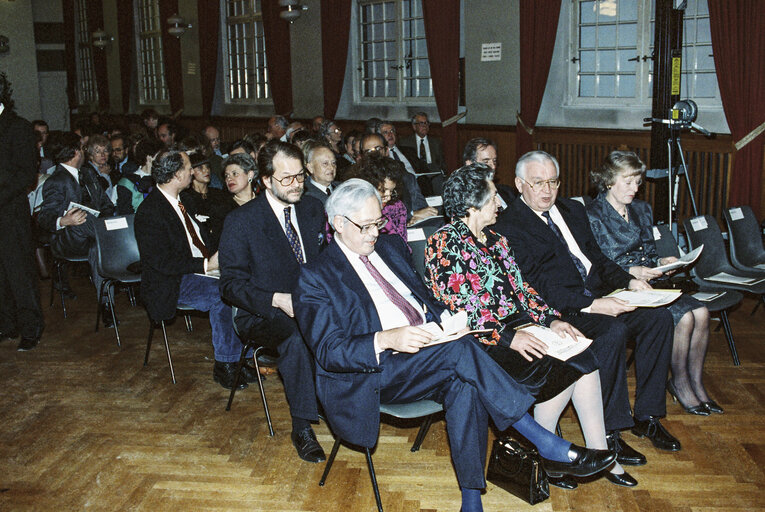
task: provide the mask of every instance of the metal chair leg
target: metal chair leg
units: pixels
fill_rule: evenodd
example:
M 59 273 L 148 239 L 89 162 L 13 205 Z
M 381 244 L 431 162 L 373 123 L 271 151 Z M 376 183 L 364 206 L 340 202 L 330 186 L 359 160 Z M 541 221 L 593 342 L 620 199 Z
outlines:
M 55 292 L 55 283 L 59 282 L 61 281 L 59 265 L 58 260 L 54 260 L 54 272 L 55 276 L 51 276 L 51 280 L 50 299 L 49 307 L 53 307 L 52 306 L 54 302 Z
M 150 319 L 149 318 L 150 325 L 145 356 L 144 362 L 144 366 L 145 366 L 149 363 L 148 362 L 150 351 L 155 326 L 154 322 Z
M 432 423 L 433 419 L 433 415 L 428 415 L 424 420 L 419 430 L 415 440 L 410 450 L 411 452 L 415 452 L 419 450 L 423 441 L 427 434 Z
M 227 406 L 226 407 L 226 411 L 230 410 L 239 381 L 241 376 L 241 372 L 249 345 L 243 344 L 242 350 L 240 356 L 237 366 L 236 371 L 236 376 L 234 384 L 231 389 Z
M 95 332 L 98 332 L 99 328 L 99 324 L 101 317 L 101 305 L 103 298 L 104 290 L 105 286 L 109 283 L 109 279 L 104 279 L 101 284 L 98 295 L 97 306 L 97 312 L 95 328 Z
M 189 333 L 193 332 L 193 326 L 191 318 L 189 314 L 185 312 L 184 317 L 185 321 L 186 329 Z
M 255 370 L 258 377 L 258 384 L 260 393 L 264 408 L 264 412 L 266 417 L 270 435 L 272 438 L 274 435 L 270 414 L 264 389 L 262 375 L 261 377 L 259 364 L 257 360 L 258 352 L 264 348 L 262 346 L 254 351 L 253 356 L 255 366 Z
M 166 353 L 170 369 L 172 382 L 176 385 L 176 380 L 173 367 L 170 350 L 167 336 L 166 331 L 165 322 L 162 320 L 161 324 L 163 335 Z
M 373 487 L 378 510 L 379 512 L 383 512 L 383 509 L 382 505 L 378 486 L 375 473 L 371 456 L 370 448 L 365 448 L 366 457 L 370 476 Z
M 110 307 L 110 311 L 112 318 L 113 325 L 115 332 L 118 347 L 121 347 L 120 335 L 119 334 L 118 324 L 115 311 L 114 294 L 114 290 L 115 282 L 111 282 L 107 288 L 107 297 Z
M 733 336 L 727 313 L 728 312 L 724 310 L 720 312 L 721 322 L 725 331 L 726 338 L 728 343 L 730 352 L 733 359 L 734 366 L 739 366 L 740 363 L 736 348 L 735 343 Z
M 135 307 L 137 303 L 136 302 L 135 294 L 133 290 L 133 286 L 132 285 L 128 285 L 127 289 L 128 291 L 128 295 L 129 301 L 132 307 Z
M 325 469 L 321 478 L 319 482 L 319 486 L 324 486 L 328 475 L 336 456 L 341 442 L 341 438 L 337 437 L 334 444 L 329 457 L 325 466 Z

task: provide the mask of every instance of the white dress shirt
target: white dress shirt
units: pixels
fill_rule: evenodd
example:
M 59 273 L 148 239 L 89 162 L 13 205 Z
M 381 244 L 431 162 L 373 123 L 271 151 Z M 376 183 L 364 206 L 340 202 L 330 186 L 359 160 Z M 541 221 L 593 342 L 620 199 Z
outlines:
M 159 186 L 157 188 L 168 201 L 180 219 L 187 237 L 187 240 L 192 253 L 192 256 L 196 258 L 202 258 L 203 256 L 198 247 L 193 243 L 191 235 L 188 230 L 184 216 L 178 205 L 180 201 L 179 197 L 173 197 L 165 191 Z M 190 215 L 189 216 L 193 227 L 199 239 L 202 240 L 201 234 L 199 228 Z M 205 258 L 205 272 L 207 267 L 207 261 Z
M 270 190 L 266 189 L 266 197 L 286 237 L 286 227 L 284 213 L 286 207 L 277 200 L 273 195 Z M 290 212 L 290 220 L 297 234 L 303 256 L 303 263 L 305 263 L 305 251 L 294 204 L 289 204 Z
M 396 160 L 396 155 L 399 161 L 404 164 L 405 168 L 406 168 L 407 172 L 416 176 L 416 173 L 411 163 L 404 155 L 397 146 L 393 146 L 393 147 L 389 149 L 390 157 Z

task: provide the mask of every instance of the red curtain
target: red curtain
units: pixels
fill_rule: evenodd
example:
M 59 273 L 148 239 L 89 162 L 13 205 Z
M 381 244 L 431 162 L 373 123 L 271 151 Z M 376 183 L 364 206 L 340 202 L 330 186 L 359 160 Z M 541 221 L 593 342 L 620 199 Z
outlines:
M 290 115 L 293 108 L 291 67 L 289 24 L 286 20 L 281 19 L 279 15 L 281 8 L 278 4 L 278 0 L 262 0 L 261 5 L 262 10 L 266 55 L 270 89 L 276 114 Z
M 430 69 L 439 116 L 442 122 L 456 115 L 458 111 L 459 93 L 459 45 L 460 23 L 460 0 L 423 0 L 423 13 Z M 453 123 L 442 130 L 444 153 L 448 172 L 455 169 L 459 166 L 457 140 L 457 124 Z
M 765 17 L 762 0 L 708 0 L 710 24 L 714 59 L 724 112 L 734 140 L 738 141 L 765 121 Z M 729 205 L 750 205 L 755 212 L 759 212 L 761 204 L 761 170 L 763 159 L 762 151 L 765 135 L 761 135 L 735 153 L 733 170 L 730 182 Z
M 109 96 L 106 50 L 93 47 L 91 47 L 95 78 L 98 92 L 99 106 L 100 110 L 108 110 L 110 105 Z M 102 0 L 88 0 L 87 4 L 88 40 L 92 40 L 92 33 L 104 27 Z
M 207 0 L 197 0 L 200 55 L 200 70 L 203 116 L 210 117 L 214 95 L 217 70 L 219 45 L 220 9 L 220 2 Z
M 520 118 L 529 129 L 534 129 L 545 90 L 557 32 L 561 0 L 521 0 L 519 8 L 520 66 Z M 516 128 L 516 156 L 520 157 L 525 153 L 534 149 L 532 137 L 518 121 Z
M 165 75 L 168 91 L 171 111 L 174 114 L 183 108 L 184 103 L 182 77 L 183 73 L 181 60 L 180 39 L 169 34 L 167 30 L 167 19 L 178 12 L 178 0 L 162 0 L 159 4 L 159 11 L 160 17 L 159 21 L 161 33 L 164 57 Z
M 77 92 L 78 84 L 76 66 L 76 50 L 75 27 L 75 9 L 73 0 L 63 0 L 62 4 L 64 16 L 65 61 L 67 80 L 67 94 L 70 112 L 78 106 L 78 96 Z
M 324 117 L 331 120 L 335 117 L 341 96 L 344 80 L 346 67 L 351 17 L 351 0 L 336 0 L 331 2 L 325 1 L 321 3 L 322 67 L 323 67 Z
M 121 96 L 123 113 L 128 114 L 130 106 L 130 96 L 133 65 L 134 45 L 134 18 L 132 2 L 117 2 L 118 28 L 118 42 L 119 56 L 121 64 L 120 69 L 120 78 L 122 97 Z

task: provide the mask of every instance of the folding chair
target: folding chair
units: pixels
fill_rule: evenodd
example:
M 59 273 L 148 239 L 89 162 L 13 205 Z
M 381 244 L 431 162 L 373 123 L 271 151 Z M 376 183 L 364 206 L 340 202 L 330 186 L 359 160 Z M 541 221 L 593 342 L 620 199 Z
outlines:
M 176 385 L 176 380 L 168 340 L 165 321 L 155 322 L 150 316 L 149 318 L 150 328 L 148 336 L 147 345 L 144 362 L 144 366 L 147 366 L 150 352 L 153 335 L 154 331 L 158 325 L 161 326 L 166 354 L 171 374 L 172 383 Z M 187 332 L 193 332 L 193 326 L 189 314 L 190 310 L 194 312 L 195 308 L 181 304 L 176 305 L 176 309 L 183 312 L 186 326 Z

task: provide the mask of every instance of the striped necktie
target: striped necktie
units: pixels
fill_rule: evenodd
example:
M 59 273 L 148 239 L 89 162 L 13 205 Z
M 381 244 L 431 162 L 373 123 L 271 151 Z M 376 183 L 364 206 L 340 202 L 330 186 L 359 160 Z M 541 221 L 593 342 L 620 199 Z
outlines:
M 285 228 L 287 239 L 296 258 L 299 264 L 303 264 L 305 262 L 302 249 L 298 235 L 291 221 L 291 207 L 284 208 Z

